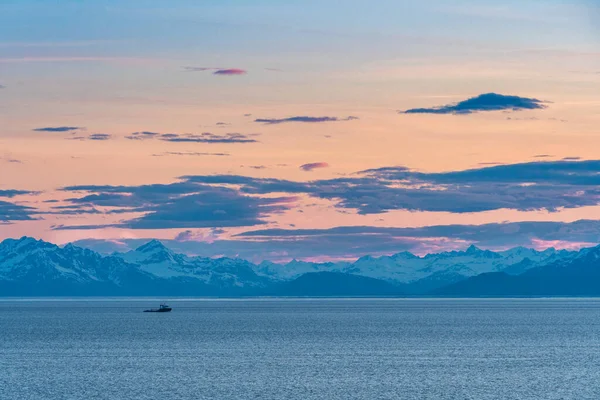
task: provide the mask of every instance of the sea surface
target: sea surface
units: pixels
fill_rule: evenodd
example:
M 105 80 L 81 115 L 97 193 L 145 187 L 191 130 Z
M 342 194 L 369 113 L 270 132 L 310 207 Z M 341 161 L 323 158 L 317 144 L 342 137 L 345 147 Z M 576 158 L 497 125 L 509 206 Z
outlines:
M 496 299 L 474 300 L 402 299 L 267 299 L 233 300 L 183 299 L 170 300 L 174 312 L 162 314 L 141 312 L 145 308 L 157 306 L 160 299 L 45 300 L 0 300 L 0 400 L 63 400 L 96 399 L 121 400 L 220 399 L 365 400 L 388 399 L 504 399 L 600 399 L 600 299 Z

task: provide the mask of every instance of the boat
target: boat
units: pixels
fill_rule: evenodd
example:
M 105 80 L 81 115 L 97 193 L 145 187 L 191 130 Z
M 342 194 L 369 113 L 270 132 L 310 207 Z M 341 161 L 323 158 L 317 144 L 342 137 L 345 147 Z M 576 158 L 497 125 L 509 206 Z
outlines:
M 143 311 L 145 312 L 168 312 L 172 311 L 172 308 L 169 306 L 165 304 L 160 304 L 159 308 L 157 309 L 149 309 Z

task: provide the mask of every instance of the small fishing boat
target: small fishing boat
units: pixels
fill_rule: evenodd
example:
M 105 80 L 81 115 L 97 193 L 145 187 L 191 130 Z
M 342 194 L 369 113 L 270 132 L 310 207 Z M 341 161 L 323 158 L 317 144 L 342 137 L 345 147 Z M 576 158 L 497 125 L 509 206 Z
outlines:
M 157 309 L 149 309 L 143 311 L 145 312 L 168 312 L 172 311 L 172 308 L 169 306 L 165 304 L 160 304 L 159 308 Z

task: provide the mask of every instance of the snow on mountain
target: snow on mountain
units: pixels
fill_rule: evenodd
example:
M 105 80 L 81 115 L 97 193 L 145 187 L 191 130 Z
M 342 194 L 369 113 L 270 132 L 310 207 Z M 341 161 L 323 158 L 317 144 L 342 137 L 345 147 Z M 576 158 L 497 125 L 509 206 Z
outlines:
M 245 260 L 225 258 L 214 259 L 201 257 L 191 257 L 181 254 L 176 254 L 157 240 L 153 240 L 132 251 L 125 253 L 115 253 L 115 255 L 132 264 L 138 265 L 141 270 L 160 278 L 189 278 L 198 280 L 209 285 L 224 287 L 264 286 L 268 283 L 268 279 L 257 275 L 254 270 L 255 265 Z
M 241 259 L 195 257 L 175 253 L 157 240 L 153 240 L 131 251 L 104 256 L 91 250 L 69 244 L 63 247 L 32 238 L 24 237 L 20 239 L 7 239 L 0 243 L 0 295 L 8 293 L 36 293 L 37 288 L 43 293 L 98 293 L 184 293 L 194 295 L 210 295 L 254 293 L 277 284 L 288 282 L 310 273 L 335 273 L 357 275 L 399 285 L 414 293 L 424 293 L 483 273 L 500 272 L 517 275 L 545 265 L 567 263 L 579 257 L 594 258 L 599 252 L 594 249 L 585 249 L 578 252 L 552 249 L 541 251 L 520 247 L 500 252 L 486 251 L 473 246 L 464 251 L 454 251 L 428 255 L 421 257 L 407 252 L 403 252 L 388 256 L 364 256 L 354 262 L 340 262 L 318 263 L 294 260 L 286 264 L 263 262 L 257 265 Z
M 287 264 L 277 264 L 265 261 L 255 268 L 257 272 L 278 280 L 289 280 L 306 273 L 317 272 L 341 272 L 364 276 L 399 283 L 414 283 L 430 277 L 441 285 L 445 276 L 452 282 L 461 277 L 469 277 L 483 273 L 501 271 L 515 264 L 519 264 L 528 259 L 530 263 L 522 264 L 521 268 L 528 269 L 551 261 L 558 257 L 569 256 L 569 252 L 558 252 L 552 249 L 541 252 L 531 249 L 517 248 L 502 252 L 496 252 L 480 249 L 472 245 L 465 251 L 454 251 L 431 254 L 421 257 L 408 252 L 403 252 L 388 256 L 375 257 L 369 255 L 361 257 L 353 263 L 325 263 L 321 264 L 305 262 L 295 260 Z
M 114 257 L 104 257 L 93 251 L 74 246 L 70 244 L 62 248 L 53 244 L 26 237 L 17 240 L 8 239 L 0 243 L 0 280 L 33 283 L 69 282 L 80 284 L 106 282 L 117 285 L 132 272 L 138 272 L 136 267 Z

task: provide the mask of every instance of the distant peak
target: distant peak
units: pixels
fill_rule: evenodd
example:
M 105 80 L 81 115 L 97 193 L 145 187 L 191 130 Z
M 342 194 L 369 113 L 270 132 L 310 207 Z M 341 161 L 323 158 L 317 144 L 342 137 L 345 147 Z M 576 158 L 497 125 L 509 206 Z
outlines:
M 472 254 L 481 252 L 482 250 L 476 246 L 472 244 L 473 245 L 470 245 L 466 251 L 467 254 Z
M 144 253 L 153 251 L 162 250 L 168 250 L 167 248 L 163 243 L 156 239 L 154 239 L 141 246 L 136 249 L 137 252 L 144 252 Z
M 18 241 L 20 243 L 24 243 L 22 244 L 29 243 L 33 243 L 38 241 L 35 238 L 26 236 L 22 236 Z
M 393 255 L 392 256 L 393 259 L 414 259 L 419 257 L 417 256 L 412 253 L 407 251 L 402 251 L 404 252 L 397 253 Z

